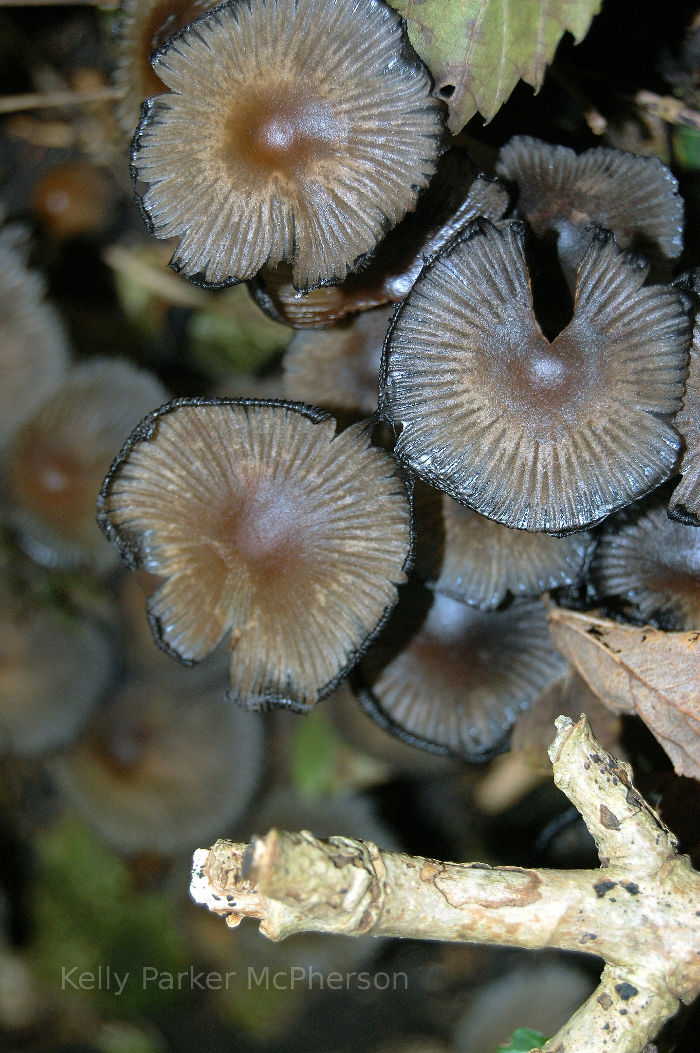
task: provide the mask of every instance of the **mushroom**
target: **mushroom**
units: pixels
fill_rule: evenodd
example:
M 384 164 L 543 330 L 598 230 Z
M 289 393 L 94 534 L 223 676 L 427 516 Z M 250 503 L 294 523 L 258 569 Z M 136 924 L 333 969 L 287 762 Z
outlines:
M 68 754 L 56 758 L 49 768 L 63 794 L 112 846 L 129 855 L 145 850 L 168 854 L 193 848 L 200 840 L 223 832 L 241 816 L 248 805 L 260 775 L 264 734 L 259 720 L 224 700 L 219 682 L 194 688 L 182 667 L 177 679 L 169 669 L 163 677 L 160 668 L 171 664 L 153 648 L 160 661 L 152 662 L 150 674 L 130 675 L 118 693 L 94 715 L 80 742 Z
M 25 756 L 34 756 L 68 746 L 76 739 L 82 726 L 109 686 L 114 674 L 114 653 L 106 632 L 99 623 L 64 606 L 41 605 L 29 597 L 20 597 L 4 579 L 0 585 L 0 753 L 10 752 Z
M 579 268 L 573 319 L 551 343 L 543 335 L 534 313 L 525 255 L 523 225 L 514 221 L 501 230 L 481 220 L 428 265 L 397 312 L 385 344 L 380 385 L 380 413 L 401 429 L 394 454 L 411 470 L 459 501 L 508 526 L 557 533 L 586 528 L 639 497 L 670 476 L 677 462 L 681 440 L 670 422 L 680 404 L 686 372 L 689 323 L 678 293 L 666 287 L 644 285 L 647 268 L 638 260 L 621 252 L 610 234 L 598 230 Z
M 165 579 L 148 600 L 148 611 L 155 637 L 162 648 L 188 664 L 203 659 L 226 636 L 231 650 L 231 696 L 254 710 L 279 705 L 303 711 L 328 694 L 352 667 L 396 600 L 410 548 L 410 508 L 405 485 L 389 454 L 370 445 L 366 425 L 355 425 L 336 435 L 334 420 L 322 411 L 284 401 L 183 399 L 155 411 L 136 429 L 120 453 L 100 492 L 98 520 L 131 568 L 138 566 Z
M 656 157 L 645 157 L 613 149 L 594 147 L 579 155 L 565 146 L 555 146 L 528 136 L 515 136 L 500 151 L 496 170 L 501 177 L 516 184 L 518 208 L 538 237 L 555 237 L 560 261 L 571 286 L 575 284 L 577 269 L 590 243 L 592 223 L 611 230 L 621 248 L 630 249 L 653 260 L 677 258 L 682 251 L 683 203 L 678 193 L 677 181 L 669 169 Z
M 508 207 L 508 193 L 498 181 L 479 176 L 464 150 L 452 148 L 440 157 L 435 175 L 418 201 L 415 212 L 409 213 L 380 243 L 376 251 L 360 270 L 349 275 L 341 285 L 319 288 L 302 294 L 295 291 L 290 266 L 283 264 L 272 270 L 264 270 L 249 284 L 254 296 L 262 308 L 275 319 L 297 328 L 320 328 L 335 323 L 349 314 L 389 303 L 394 304 L 402 301 L 415 281 L 426 259 L 435 254 L 470 221 L 481 216 L 494 220 L 500 219 Z
M 365 415 L 374 413 L 377 407 L 379 371 L 384 340 L 394 309 L 392 305 L 363 312 L 327 330 L 319 331 L 299 331 L 292 337 L 283 359 L 285 393 L 290 398 L 311 403 L 333 410 L 355 411 Z
M 6 460 L 8 518 L 26 552 L 40 564 L 67 569 L 85 568 L 101 573 L 113 565 L 113 554 L 95 526 L 94 499 L 118 445 L 151 407 L 165 400 L 165 391 L 154 376 L 123 361 L 97 358 L 75 366 L 52 396 L 16 434 L 8 450 Z
M 508 735 L 519 713 L 533 703 L 540 693 L 564 673 L 567 665 L 551 645 L 544 606 L 537 600 L 516 600 L 500 611 L 481 611 L 412 584 L 403 589 L 400 603 L 378 640 L 362 660 L 357 678 L 361 701 L 377 722 L 411 744 L 471 761 L 484 760 L 506 748 Z
M 147 224 L 156 237 L 180 239 L 171 265 L 196 282 L 216 286 L 251 278 L 264 266 L 290 261 L 295 288 L 303 289 L 343 280 L 359 258 L 373 250 L 384 233 L 416 205 L 417 195 L 433 175 L 443 130 L 444 107 L 430 96 L 430 77 L 407 45 L 400 17 L 382 0 L 368 0 L 360 8 L 354 0 L 252 0 L 221 4 L 171 40 L 153 59 L 154 71 L 171 91 L 148 100 L 135 137 L 132 160 L 133 178 L 149 185 L 140 199 Z
M 696 322 L 691 348 L 688 375 L 682 407 L 674 419 L 674 425 L 683 438 L 684 448 L 679 467 L 681 479 L 673 491 L 669 505 L 669 513 L 673 518 L 689 525 L 700 527 L 700 322 Z
M 556 588 L 577 584 L 582 578 L 593 548 L 593 537 L 584 531 L 561 537 L 517 530 L 494 521 L 460 504 L 447 495 L 420 483 L 414 491 L 415 528 L 416 536 L 415 573 L 433 589 L 460 601 L 486 609 L 498 607 L 508 596 L 536 596 Z
M 700 529 L 668 519 L 664 499 L 658 498 L 646 507 L 629 509 L 610 523 L 602 535 L 591 566 L 591 576 L 600 599 L 622 607 L 627 614 L 638 620 L 660 622 L 664 628 L 676 630 L 700 630 Z
M 113 82 L 120 95 L 116 108 L 117 119 L 125 134 L 131 138 L 138 122 L 142 103 L 150 96 L 163 92 L 166 86 L 151 67 L 150 57 L 180 30 L 216 4 L 218 0 L 122 0 L 116 29 L 115 58 Z
M 5 227 L 0 232 L 0 325 L 3 331 L 0 346 L 0 447 L 4 447 L 10 439 L 60 384 L 68 368 L 68 347 L 62 324 L 56 311 L 44 299 L 45 283 L 39 274 L 26 268 L 26 233 L 18 227 Z

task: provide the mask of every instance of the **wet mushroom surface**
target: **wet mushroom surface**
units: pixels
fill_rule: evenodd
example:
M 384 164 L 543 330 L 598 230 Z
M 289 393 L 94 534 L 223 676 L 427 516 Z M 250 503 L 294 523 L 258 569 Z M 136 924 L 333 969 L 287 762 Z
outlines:
M 678 295 L 666 286 L 644 284 L 648 267 L 621 251 L 610 234 L 599 231 L 579 267 L 574 314 L 568 325 L 550 342 L 542 333 L 534 311 L 525 251 L 525 229 L 517 222 L 500 229 L 482 220 L 428 265 L 397 312 L 385 344 L 380 385 L 380 411 L 400 429 L 395 453 L 411 470 L 457 500 L 506 525 L 522 529 L 559 533 L 589 527 L 644 494 L 673 473 L 682 443 L 671 421 L 680 404 L 686 375 L 689 322 Z
M 154 59 L 154 72 L 171 90 L 148 101 L 134 141 L 132 163 L 135 181 L 149 184 L 140 200 L 151 232 L 162 238 L 179 237 L 172 264 L 189 278 L 211 286 L 252 278 L 262 267 L 291 261 L 293 285 L 300 290 L 342 280 L 360 257 L 374 249 L 385 232 L 415 206 L 418 192 L 433 175 L 443 131 L 443 106 L 430 95 L 430 78 L 416 57 L 409 54 L 400 17 L 380 0 L 368 0 L 359 11 L 354 0 L 313 0 L 301 5 L 289 0 L 254 0 L 249 4 L 223 3 L 165 45 Z
M 403 581 L 411 543 L 409 499 L 403 479 L 388 454 L 370 445 L 367 427 L 359 423 L 336 435 L 335 421 L 326 413 L 299 404 L 245 400 L 179 400 L 152 414 L 132 435 L 101 489 L 99 523 L 130 566 L 140 567 L 165 579 L 149 598 L 148 612 L 156 638 L 163 648 L 186 663 L 201 660 L 226 636 L 231 650 L 231 696 L 253 710 L 283 704 L 302 711 L 330 692 L 355 662 L 397 598 L 397 585 Z
M 551 682 L 562 676 L 567 666 L 550 642 L 544 607 L 539 600 L 516 600 L 500 611 L 482 611 L 413 584 L 404 588 L 401 600 L 385 630 L 360 664 L 357 682 L 362 702 L 374 718 L 413 745 L 469 760 L 485 759 L 506 748 L 508 735 L 519 713 L 528 707 Z

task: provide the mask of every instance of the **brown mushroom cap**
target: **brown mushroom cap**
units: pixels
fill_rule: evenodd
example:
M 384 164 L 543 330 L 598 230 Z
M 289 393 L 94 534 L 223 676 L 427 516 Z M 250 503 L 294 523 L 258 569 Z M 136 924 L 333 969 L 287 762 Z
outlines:
M 669 511 L 673 518 L 692 525 L 700 527 L 700 322 L 696 322 L 690 353 L 688 374 L 682 408 L 674 419 L 674 424 L 684 440 L 684 449 L 679 468 L 682 478 L 673 492 L 669 506 Z
M 565 662 L 551 645 L 544 606 L 539 601 L 517 600 L 501 611 L 481 611 L 439 594 L 428 594 L 415 585 L 405 588 L 400 603 L 385 629 L 360 664 L 359 674 L 366 689 L 363 700 L 370 714 L 389 730 L 415 745 L 469 760 L 483 760 L 503 749 L 517 715 L 532 703 L 542 691 L 565 672 Z
M 415 573 L 432 588 L 457 600 L 486 609 L 498 607 L 508 596 L 537 596 L 552 589 L 577 583 L 582 577 L 593 546 L 592 535 L 584 531 L 561 537 L 512 529 L 487 518 L 429 487 L 417 485 L 414 492 L 416 546 Z
M 332 324 L 351 313 L 403 300 L 418 276 L 426 259 L 435 254 L 470 221 L 480 217 L 499 220 L 508 207 L 508 195 L 504 185 L 479 175 L 463 150 L 452 148 L 440 157 L 435 175 L 418 201 L 415 211 L 408 214 L 380 243 L 376 251 L 360 270 L 349 275 L 340 286 L 319 288 L 300 295 L 294 288 L 290 266 L 284 265 L 261 273 L 251 284 L 251 289 L 259 305 L 277 320 L 298 328 L 319 328 Z
M 75 366 L 52 396 L 18 432 L 8 450 L 6 464 L 9 519 L 29 555 L 43 565 L 72 569 L 82 567 L 101 572 L 113 564 L 113 554 L 95 526 L 95 497 L 116 451 L 134 426 L 154 405 L 165 401 L 165 391 L 156 377 L 121 360 L 95 359 Z
M 620 516 L 602 535 L 591 566 L 592 580 L 601 599 L 620 602 L 632 616 L 643 621 L 658 620 L 667 628 L 690 631 L 700 629 L 700 529 L 669 519 L 664 502 L 658 500 L 641 511 L 632 509 Z
M 430 96 L 430 79 L 416 57 L 409 55 L 400 17 L 381 0 L 366 0 L 360 10 L 355 0 L 253 0 L 221 4 L 170 41 L 154 58 L 154 71 L 171 91 L 150 100 L 136 134 L 133 155 L 134 178 L 150 185 L 141 202 L 152 233 L 161 238 L 180 238 L 172 264 L 190 279 L 218 286 L 250 278 L 263 267 L 290 260 L 297 289 L 342 280 L 358 258 L 373 250 L 384 233 L 416 205 L 418 190 L 426 186 L 434 171 L 443 127 L 443 107 Z
M 29 419 L 60 384 L 68 368 L 68 346 L 58 314 L 44 299 L 44 281 L 36 272 L 27 270 L 23 231 L 14 227 L 6 227 L 0 233 L 0 326 L 2 330 L 0 345 L 0 446 L 4 446 L 25 421 Z
M 288 345 L 283 361 L 285 394 L 290 398 L 335 410 L 355 411 L 369 415 L 376 411 L 378 395 L 378 380 L 384 339 L 395 308 L 391 305 L 364 312 L 323 331 L 297 331 Z
M 116 57 L 113 79 L 114 85 L 122 94 L 116 105 L 116 117 L 125 134 L 131 138 L 138 122 L 142 103 L 146 98 L 165 91 L 165 85 L 153 70 L 150 61 L 150 56 L 184 27 L 215 5 L 218 0 L 121 0 L 115 45 Z
M 611 236 L 599 231 L 579 268 L 573 319 L 551 343 L 543 336 L 534 313 L 524 250 L 524 230 L 519 223 L 510 223 L 501 231 L 483 220 L 427 266 L 395 317 L 386 341 L 380 383 L 380 411 L 402 428 L 395 454 L 422 478 L 485 515 L 512 527 L 556 533 L 588 527 L 651 489 L 674 471 L 681 442 L 670 421 L 680 404 L 685 379 L 689 323 L 678 295 L 668 287 L 644 286 L 646 268 L 620 251 Z
M 166 579 L 148 600 L 149 617 L 160 646 L 185 662 L 198 661 L 212 651 L 224 636 L 231 634 L 231 696 L 251 709 L 283 704 L 303 711 L 329 692 L 355 662 L 396 598 L 410 549 L 410 509 L 405 486 L 389 454 L 370 445 L 366 428 L 359 424 L 335 435 L 335 422 L 325 413 L 292 403 L 243 400 L 179 400 L 153 413 L 132 435 L 106 479 L 99 500 L 99 523 L 130 565 L 139 566 Z
M 114 655 L 106 634 L 96 622 L 65 610 L 23 601 L 3 582 L 0 586 L 0 753 L 10 752 L 33 756 L 66 746 L 74 741 L 86 719 L 106 690 L 114 674 Z
M 496 167 L 498 175 L 517 184 L 519 210 L 527 219 L 536 234 L 541 237 L 552 231 L 556 236 L 559 254 L 564 268 L 573 278 L 590 241 L 590 233 L 585 228 L 593 223 L 611 230 L 621 247 L 631 249 L 649 258 L 659 257 L 676 258 L 682 251 L 683 204 L 675 177 L 656 157 L 645 157 L 601 147 L 592 148 L 577 156 L 573 150 L 526 136 L 516 136 L 501 149 Z
M 192 690 L 186 670 L 182 670 L 178 687 L 170 673 L 164 681 L 156 675 L 131 677 L 114 698 L 95 715 L 82 739 L 70 753 L 55 760 L 51 770 L 66 798 L 82 813 L 109 843 L 128 854 L 144 850 L 168 853 L 195 847 L 201 840 L 227 832 L 247 806 L 260 774 L 264 733 L 259 719 L 230 704 L 222 695 L 219 685 Z

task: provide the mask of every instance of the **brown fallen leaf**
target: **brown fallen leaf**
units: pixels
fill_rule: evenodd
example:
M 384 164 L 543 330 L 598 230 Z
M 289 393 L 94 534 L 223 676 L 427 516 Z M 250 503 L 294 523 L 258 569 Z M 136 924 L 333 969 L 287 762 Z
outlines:
M 575 723 L 585 713 L 596 737 L 606 748 L 617 756 L 626 759 L 625 752 L 620 741 L 621 722 L 618 714 L 603 704 L 598 696 L 574 668 L 570 665 L 567 672 L 542 693 L 534 703 L 520 714 L 514 727 L 510 745 L 511 753 L 521 753 L 529 765 L 539 773 L 548 775 L 551 771 L 551 761 L 548 754 L 548 749 L 552 742 L 556 717 L 560 715 L 569 716 Z
M 649 626 L 639 627 L 623 625 L 592 613 L 582 613 L 551 606 L 549 612 L 550 630 L 555 646 L 572 663 L 605 705 L 617 712 L 635 713 L 641 717 L 666 751 L 679 775 L 700 779 L 700 632 L 665 632 Z

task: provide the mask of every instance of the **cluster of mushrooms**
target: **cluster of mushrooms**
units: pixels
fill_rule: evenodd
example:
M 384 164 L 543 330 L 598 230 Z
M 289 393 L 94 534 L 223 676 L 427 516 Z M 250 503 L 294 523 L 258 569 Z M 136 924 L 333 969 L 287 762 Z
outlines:
M 67 635 L 7 595 L 4 629 L 29 651 L 39 637 L 63 654 L 75 647 L 99 675 L 75 700 L 73 725 L 53 728 L 29 678 L 11 680 L 15 714 L 0 714 L 0 749 L 29 754 L 66 745 L 83 726 L 82 746 L 54 766 L 57 780 L 88 814 L 110 780 L 157 784 L 150 823 L 139 825 L 137 795 L 103 824 L 106 837 L 131 850 L 160 830 L 165 848 L 192 834 L 185 819 L 167 815 L 169 744 L 146 752 L 161 730 L 190 742 L 203 727 L 202 757 L 217 738 L 243 743 L 237 755 L 222 753 L 199 797 L 190 791 L 193 818 L 206 796 L 214 833 L 228 813 L 216 811 L 213 786 L 228 787 L 220 772 L 242 769 L 241 802 L 248 798 L 261 739 L 243 710 L 288 709 L 306 713 L 326 696 L 351 693 L 378 724 L 412 744 L 465 760 L 482 760 L 506 748 L 513 728 L 544 699 L 555 712 L 589 710 L 596 702 L 551 643 L 542 596 L 669 629 L 700 628 L 700 444 L 697 310 L 700 280 L 696 271 L 671 280 L 682 245 L 683 208 L 674 177 L 659 161 L 599 147 L 582 153 L 519 136 L 503 147 L 490 174 L 481 174 L 445 130 L 445 108 L 405 37 L 402 21 L 383 0 L 232 0 L 226 4 L 123 1 L 119 31 L 119 121 L 132 137 L 132 176 L 143 217 L 156 238 L 177 239 L 171 266 L 205 289 L 244 282 L 264 312 L 293 329 L 275 398 L 170 398 L 158 378 L 123 361 L 74 362 L 56 319 L 10 227 L 0 233 L 0 308 L 17 328 L 4 353 L 2 479 L 6 523 L 32 561 L 54 570 L 109 576 L 119 553 L 146 592 L 149 628 L 165 656 L 143 642 L 130 616 L 119 616 L 131 656 L 116 699 L 104 702 L 114 681 L 112 651 L 99 618 L 81 619 Z M 25 371 L 42 378 L 27 400 Z M 182 716 L 197 693 L 196 720 Z
M 185 398 L 155 408 L 128 437 L 100 490 L 98 521 L 129 566 L 149 572 L 148 618 L 160 648 L 187 665 L 201 661 L 221 644 L 229 650 L 230 697 L 245 708 L 307 711 L 347 678 L 374 719 L 414 744 L 471 760 L 502 750 L 520 713 L 567 678 L 567 665 L 550 643 L 542 593 L 668 628 L 700 628 L 700 492 L 696 307 L 699 287 L 695 273 L 672 282 L 671 265 L 682 249 L 683 208 L 674 177 L 659 161 L 599 147 L 581 154 L 521 136 L 502 148 L 492 176 L 480 175 L 444 130 L 444 105 L 431 94 L 431 80 L 406 41 L 401 20 L 382 0 L 232 0 L 200 15 L 206 5 L 124 5 L 123 120 L 133 113 L 137 59 L 158 44 L 151 66 L 161 90 L 146 100 L 132 145 L 132 173 L 142 214 L 155 237 L 178 239 L 171 265 L 193 282 L 213 288 L 245 281 L 263 310 L 297 330 L 286 353 L 281 399 Z

